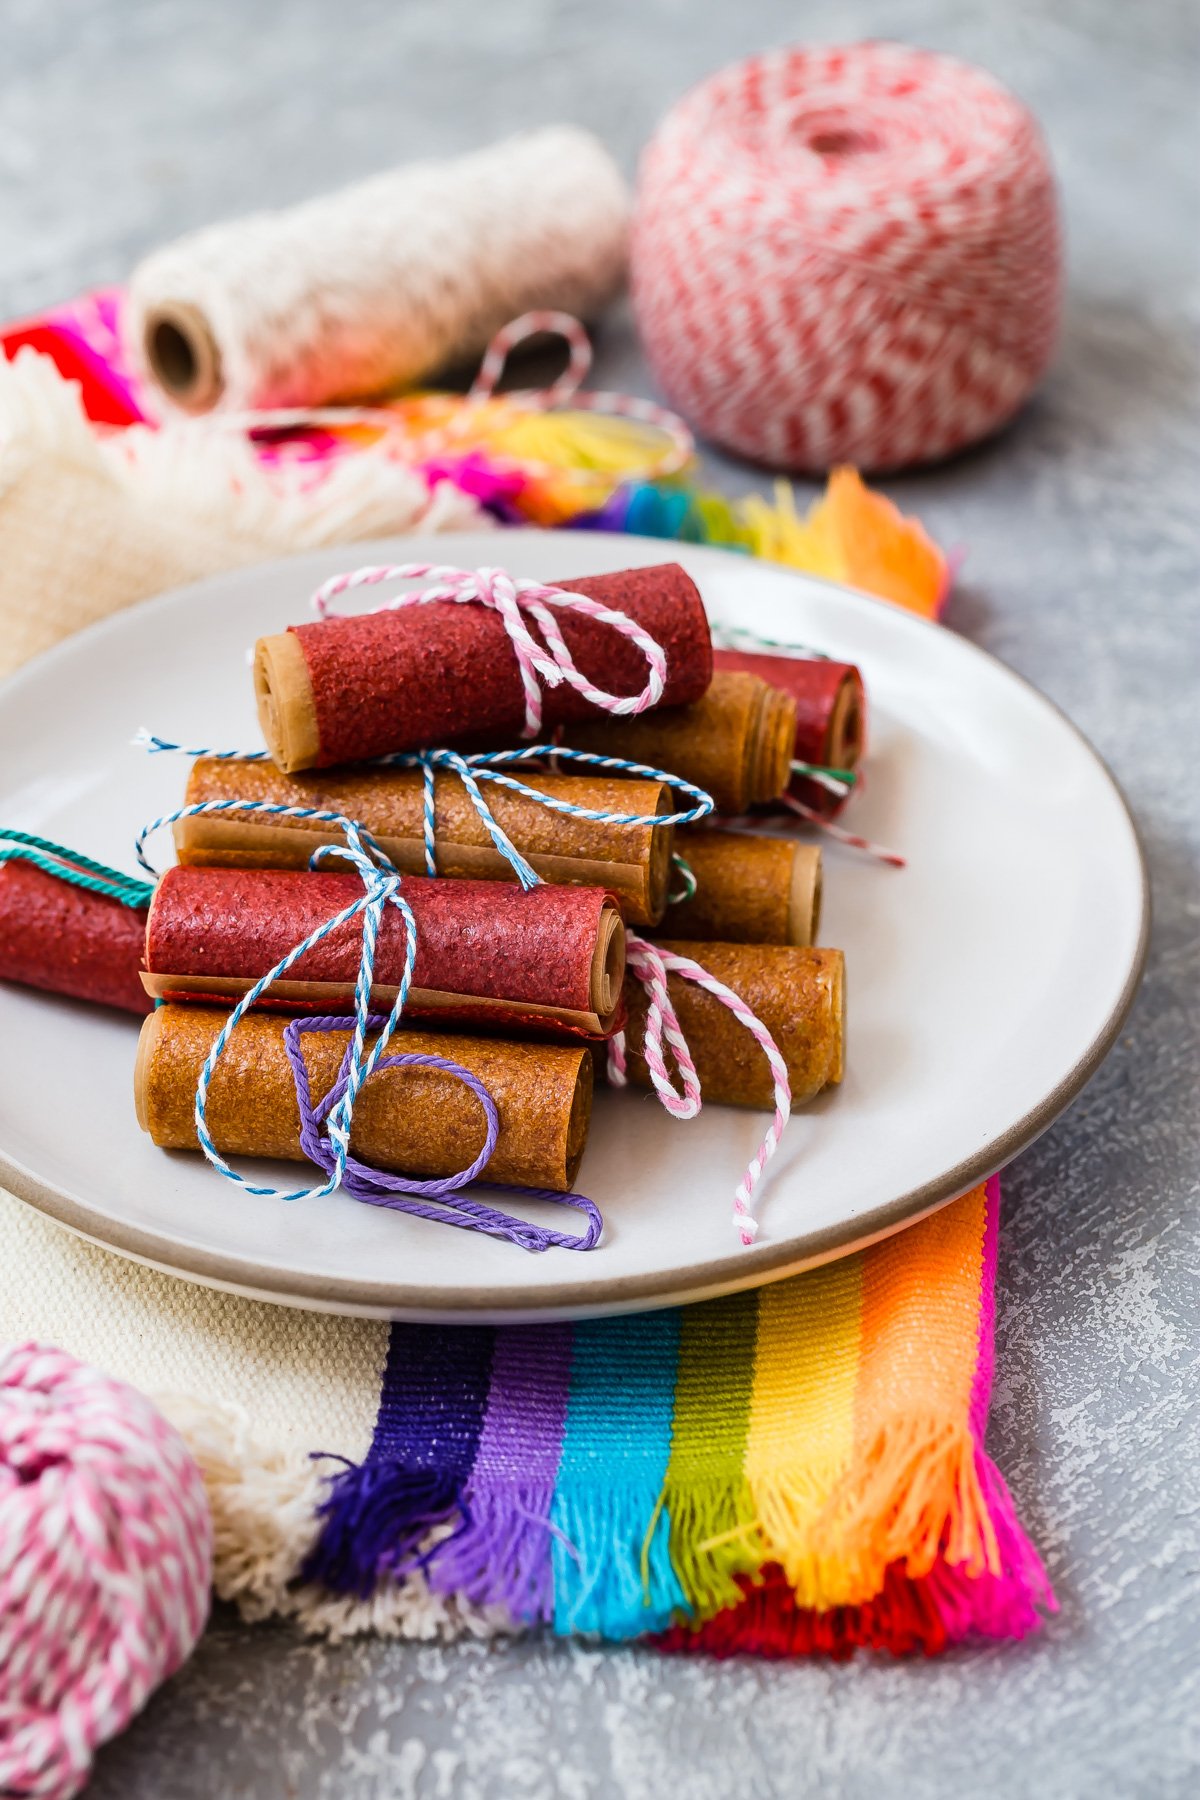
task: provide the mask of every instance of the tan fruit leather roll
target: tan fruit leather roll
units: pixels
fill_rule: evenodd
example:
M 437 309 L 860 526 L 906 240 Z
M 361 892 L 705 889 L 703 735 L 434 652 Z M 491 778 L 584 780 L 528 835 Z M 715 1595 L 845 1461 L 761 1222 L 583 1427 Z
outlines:
M 673 940 L 661 940 L 657 946 L 693 960 L 743 999 L 772 1036 L 787 1065 L 794 1107 L 810 1101 L 827 1085 L 842 1080 L 844 1045 L 844 959 L 841 950 L 721 944 Z M 700 1079 L 703 1100 L 768 1110 L 775 1105 L 769 1062 L 751 1032 L 726 1005 L 694 983 L 672 973 L 668 978 L 669 992 Z M 641 1051 L 647 1010 L 646 992 L 629 970 L 625 990 L 630 1016 L 626 1039 L 629 1078 L 645 1088 L 653 1085 Z
M 814 943 L 819 926 L 822 889 L 821 848 L 791 839 L 726 831 L 689 828 L 676 834 L 676 850 L 695 876 L 696 891 L 692 899 L 671 903 L 663 923 L 675 937 L 731 943 L 807 946 Z
M 481 1179 L 566 1192 L 572 1188 L 586 1141 L 592 1101 L 592 1062 L 586 1048 L 506 1042 L 445 1033 L 399 1031 L 390 1042 L 389 1053 L 432 1054 L 460 1063 L 485 1085 L 497 1106 L 500 1136 Z M 356 1103 L 351 1134 L 351 1153 L 369 1165 L 417 1176 L 441 1177 L 466 1168 L 483 1147 L 487 1125 L 479 1098 L 456 1077 L 439 1070 L 387 1068 L 370 1076 Z M 302 1162 L 299 1111 L 283 1038 L 288 1021 L 278 1015 L 250 1014 L 235 1028 L 209 1087 L 206 1118 L 214 1144 L 224 1156 L 258 1156 Z M 228 1015 L 224 1009 L 167 1004 L 147 1017 L 139 1042 L 134 1081 L 137 1122 L 161 1148 L 199 1150 L 193 1109 L 200 1070 Z M 300 1039 L 314 1102 L 334 1085 L 350 1033 L 303 1033 Z
M 485 783 L 484 796 L 498 824 L 543 880 L 552 884 L 604 887 L 614 894 L 626 919 L 633 924 L 654 924 L 663 918 L 669 887 L 674 826 L 613 825 L 560 813 L 494 783 Z M 374 834 L 402 874 L 425 875 L 421 771 L 360 767 L 287 776 L 270 763 L 203 759 L 192 765 L 185 804 L 240 799 L 334 811 L 362 822 Z M 316 841 L 343 841 L 337 826 L 295 819 L 274 823 L 263 817 L 231 813 L 188 818 L 174 825 L 177 857 L 184 866 L 306 868 Z M 511 867 L 496 849 L 459 778 L 441 774 L 435 778 L 436 850 L 439 875 L 478 879 L 515 880 Z M 661 783 L 513 771 L 531 787 L 589 809 L 648 816 L 675 811 L 671 791 Z
M 796 705 L 792 697 L 754 675 L 740 672 L 717 672 L 703 698 L 687 706 L 648 712 L 628 719 L 572 721 L 562 729 L 562 741 L 572 747 L 625 758 L 683 778 L 713 796 L 718 813 L 738 816 L 754 805 L 774 800 L 787 789 L 796 731 Z

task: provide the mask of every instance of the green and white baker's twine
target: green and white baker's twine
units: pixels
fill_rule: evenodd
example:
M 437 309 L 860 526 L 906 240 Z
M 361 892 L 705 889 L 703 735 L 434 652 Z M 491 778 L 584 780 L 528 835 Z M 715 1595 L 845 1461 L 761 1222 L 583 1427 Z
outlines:
M 153 892 L 152 884 L 98 862 L 78 852 L 36 835 L 7 828 L 0 828 L 0 865 L 12 861 L 23 861 L 62 881 L 136 909 L 148 906 Z

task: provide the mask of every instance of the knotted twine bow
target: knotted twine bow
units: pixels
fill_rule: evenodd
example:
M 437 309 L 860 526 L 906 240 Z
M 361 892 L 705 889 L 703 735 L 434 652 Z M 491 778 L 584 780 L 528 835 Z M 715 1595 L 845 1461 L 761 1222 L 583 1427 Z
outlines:
M 467 1198 L 460 1190 L 479 1178 L 494 1149 L 500 1124 L 495 1102 L 482 1083 L 459 1063 L 435 1055 L 386 1055 L 388 1044 L 400 1024 L 412 982 L 417 942 L 416 918 L 401 891 L 402 876 L 369 830 L 338 812 L 273 807 L 261 802 L 232 801 L 179 809 L 146 826 L 137 838 L 137 860 L 153 873 L 143 849 L 153 831 L 199 811 L 292 812 L 339 827 L 346 844 L 320 845 L 308 864 L 313 869 L 332 858 L 348 862 L 363 880 L 364 893 L 291 949 L 235 1004 L 208 1053 L 198 1079 L 194 1114 L 199 1144 L 211 1167 L 253 1195 L 292 1201 L 322 1198 L 341 1188 L 356 1199 L 505 1238 L 531 1251 L 549 1248 L 591 1249 L 599 1239 L 603 1222 L 598 1209 L 585 1196 L 522 1188 L 515 1191 L 577 1208 L 586 1214 L 589 1226 L 581 1238 L 531 1224 Z M 322 1185 L 286 1190 L 255 1184 L 230 1167 L 215 1146 L 207 1122 L 207 1101 L 213 1075 L 237 1025 L 273 984 L 326 937 L 361 915 L 362 946 L 355 984 L 352 1031 L 337 1078 L 328 1093 L 314 1106 L 300 1044 L 302 1032 L 345 1030 L 345 1017 L 291 1021 L 283 1034 L 301 1120 L 301 1148 L 327 1175 Z M 486 1121 L 484 1147 L 467 1169 L 429 1182 L 374 1169 L 350 1156 L 350 1137 L 355 1103 L 363 1085 L 375 1071 L 398 1066 L 433 1068 L 461 1080 L 483 1103 Z M 370 1012 L 378 931 L 388 905 L 400 911 L 405 927 L 405 960 L 395 1003 L 386 1016 Z M 379 1031 L 368 1051 L 367 1033 Z M 443 1209 L 425 1203 L 441 1199 Z
M 542 685 L 553 688 L 565 682 L 597 709 L 619 717 L 636 715 L 660 703 L 666 682 L 666 656 L 661 646 L 629 616 L 578 593 L 515 576 L 500 568 L 483 567 L 472 571 L 448 565 L 414 562 L 367 567 L 331 577 L 318 589 L 311 602 L 320 619 L 329 617 L 330 602 L 343 593 L 395 579 L 433 579 L 430 586 L 385 600 L 372 611 L 398 611 L 413 606 L 445 601 L 481 605 L 497 613 L 512 644 L 524 692 L 525 716 L 522 737 L 535 739 L 542 730 Z M 571 610 L 612 628 L 631 641 L 647 660 L 648 675 L 645 687 L 633 696 L 617 696 L 597 687 L 578 668 L 561 634 L 552 609 Z M 525 622 L 526 613 L 536 624 L 545 643 L 540 645 Z

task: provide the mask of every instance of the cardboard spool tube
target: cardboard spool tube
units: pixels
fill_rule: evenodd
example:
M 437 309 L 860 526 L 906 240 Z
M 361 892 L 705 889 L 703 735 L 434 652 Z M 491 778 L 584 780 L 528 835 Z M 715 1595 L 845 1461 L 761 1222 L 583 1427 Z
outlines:
M 626 921 L 652 926 L 663 918 L 670 889 L 674 826 L 622 826 L 560 813 L 497 784 L 486 784 L 486 798 L 497 823 L 542 879 L 549 884 L 602 887 L 614 894 Z M 272 764 L 202 759 L 193 765 L 186 790 L 186 804 L 238 799 L 336 812 L 365 824 L 403 875 L 426 874 L 423 822 L 423 780 L 419 771 L 364 767 L 286 775 Z M 306 868 L 316 843 L 344 841 L 338 827 L 297 818 L 276 824 L 258 816 L 233 812 L 188 818 L 174 826 L 177 858 L 185 867 Z M 440 775 L 435 778 L 436 859 L 439 875 L 515 882 L 511 865 L 499 854 L 458 778 Z M 605 777 L 561 776 L 529 772 L 522 778 L 541 791 L 588 809 L 648 817 L 674 810 L 671 790 L 661 783 Z
M 147 311 L 143 330 L 144 350 L 147 362 L 156 380 L 175 403 L 187 412 L 200 413 L 210 410 L 219 399 L 224 387 L 219 348 L 206 318 L 196 306 L 186 301 L 163 300 Z
M 401 1030 L 392 1038 L 388 1053 L 434 1055 L 459 1063 L 483 1082 L 498 1107 L 499 1137 L 481 1180 L 567 1192 L 573 1187 L 586 1143 L 592 1100 L 592 1057 L 586 1047 L 511 1042 L 446 1033 Z M 466 1167 L 484 1146 L 486 1122 L 478 1097 L 450 1072 L 420 1068 L 386 1068 L 374 1072 L 360 1091 L 351 1131 L 351 1153 L 370 1166 L 421 1177 L 445 1177 Z M 276 1014 L 251 1013 L 235 1029 L 211 1079 L 205 1118 L 220 1154 L 304 1162 L 294 1082 L 283 1040 L 288 1021 Z M 228 1016 L 224 1009 L 167 1004 L 145 1019 L 133 1074 L 137 1122 L 159 1148 L 198 1151 L 194 1112 L 197 1083 L 205 1060 Z M 300 1041 L 314 1102 L 334 1085 L 351 1032 L 302 1033 Z
M 788 787 L 796 732 L 795 700 L 755 675 L 737 671 L 717 672 L 703 698 L 683 707 L 654 710 L 631 718 L 577 721 L 563 728 L 563 741 L 576 748 L 622 757 L 680 776 L 712 795 L 719 813 L 734 816 L 779 797 Z
M 828 1085 L 841 1082 L 844 1066 L 844 956 L 836 949 L 695 942 L 667 939 L 657 946 L 691 959 L 742 998 L 771 1035 L 787 1065 L 794 1107 L 813 1100 Z M 774 1107 L 773 1083 L 767 1058 L 748 1029 L 718 998 L 680 975 L 668 974 L 668 990 L 699 1076 L 703 1100 L 766 1110 Z M 642 1052 L 648 1002 L 643 984 L 628 970 L 625 983 L 629 1017 L 626 1040 L 629 1079 L 644 1087 L 653 1086 Z
M 819 927 L 822 892 L 821 848 L 789 838 L 690 827 L 677 833 L 677 854 L 689 865 L 697 885 L 692 899 L 670 903 L 664 924 L 672 935 L 707 941 L 804 947 L 815 943 Z
M 503 884 L 415 878 L 403 888 L 418 927 L 414 982 L 407 996 L 405 1020 L 432 1018 L 439 1023 L 486 1024 L 521 1035 L 523 1025 L 545 1033 L 607 1037 L 616 1025 L 625 963 L 625 933 L 617 906 L 602 890 L 537 888 L 530 895 Z M 178 867 L 166 872 L 157 886 L 146 923 L 144 989 L 153 999 L 236 1001 L 293 948 L 363 895 L 358 877 L 325 871 L 241 870 Z M 271 987 L 262 1006 L 292 1005 L 324 1014 L 352 1010 L 362 941 L 362 918 L 353 918 L 329 933 Z M 395 908 L 385 908 L 376 936 L 372 1008 L 387 1012 L 396 1000 L 407 954 L 406 924 Z

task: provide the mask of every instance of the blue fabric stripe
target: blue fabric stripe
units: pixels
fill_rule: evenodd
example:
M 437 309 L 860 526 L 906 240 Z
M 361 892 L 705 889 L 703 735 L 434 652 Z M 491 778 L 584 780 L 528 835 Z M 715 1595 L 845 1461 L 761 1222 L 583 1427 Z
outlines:
M 675 1310 L 576 1325 L 564 1442 L 551 1516 L 558 1533 L 553 1546 L 554 1630 L 561 1635 L 592 1632 L 620 1640 L 663 1628 L 688 1604 L 669 1556 L 669 1521 L 664 1513 L 655 1518 L 669 1458 L 681 1316 Z

